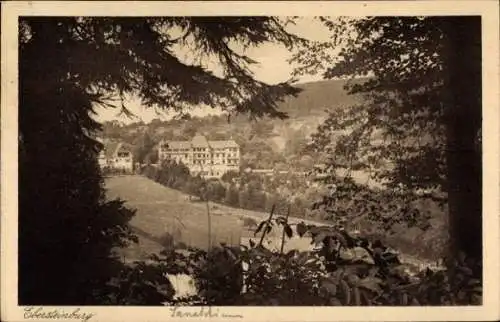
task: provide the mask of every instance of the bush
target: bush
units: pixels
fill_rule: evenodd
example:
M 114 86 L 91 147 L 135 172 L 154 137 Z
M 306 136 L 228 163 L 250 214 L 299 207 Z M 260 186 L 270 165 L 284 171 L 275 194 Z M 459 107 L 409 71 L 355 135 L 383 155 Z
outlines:
M 224 200 L 225 203 L 230 206 L 237 207 L 239 204 L 239 193 L 235 186 L 234 185 L 230 185 L 226 190 L 226 194 Z
M 233 183 L 235 178 L 237 178 L 240 176 L 239 172 L 235 171 L 227 171 L 229 172 L 224 173 L 221 178 L 221 181 L 228 183 Z
M 214 182 L 210 182 L 208 186 L 208 196 L 209 200 L 211 200 L 215 202 L 223 202 L 226 195 L 226 189 L 220 182 L 216 181 Z
M 249 200 L 249 195 L 247 190 L 245 189 L 243 189 L 239 191 L 238 197 L 239 207 L 245 209 L 247 209 L 249 205 L 248 198 Z
M 168 274 L 190 274 L 194 279 L 199 294 L 188 299 L 173 300 L 168 291 L 164 296 L 165 301 L 173 305 L 181 303 L 185 305 L 294 305 L 363 306 L 456 305 L 480 305 L 482 300 L 482 281 L 476 277 L 481 272 L 481 264 L 472 262 L 464 257 L 448 262 L 449 270 L 432 270 L 428 268 L 415 275 L 407 273 L 394 252 L 379 241 L 372 241 L 362 237 L 352 237 L 340 227 L 306 225 L 302 223 L 291 225 L 281 216 L 261 222 L 257 231 L 267 235 L 274 227 L 283 226 L 286 232 L 285 238 L 310 235 L 313 242 L 319 246 L 317 250 L 302 252 L 294 250 L 284 253 L 269 250 L 259 243 L 252 241 L 249 246 L 234 247 L 220 246 L 207 251 L 190 248 L 182 251 L 176 250 L 165 250 L 159 256 L 153 255 L 152 268 L 153 273 L 160 266 Z M 369 258 L 355 257 L 346 257 L 347 250 L 363 249 Z M 157 297 L 152 296 L 152 302 L 157 301 Z M 162 290 L 168 289 L 168 285 L 163 285 Z M 245 263 L 244 270 L 241 263 Z M 160 281 L 156 285 L 161 286 Z

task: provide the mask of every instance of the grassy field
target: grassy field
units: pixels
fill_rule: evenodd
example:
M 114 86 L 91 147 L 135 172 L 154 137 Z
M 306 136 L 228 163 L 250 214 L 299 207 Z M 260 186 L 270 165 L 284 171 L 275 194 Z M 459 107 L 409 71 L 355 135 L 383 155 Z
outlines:
M 207 203 L 194 200 L 190 201 L 188 196 L 176 190 L 165 187 L 142 176 L 121 176 L 108 178 L 105 187 L 109 199 L 120 198 L 126 201 L 126 205 L 137 210 L 136 216 L 131 220 L 130 224 L 139 237 L 139 245 L 133 245 L 123 251 L 124 259 L 129 260 L 144 259 L 147 254 L 158 252 L 162 249 L 161 237 L 167 233 L 173 236 L 176 242 L 182 242 L 187 245 L 206 249 L 208 244 L 208 226 Z M 211 244 L 216 245 L 223 243 L 230 245 L 238 245 L 253 236 L 253 231 L 244 225 L 244 218 L 251 218 L 258 222 L 269 215 L 264 213 L 234 208 L 209 202 L 211 225 Z M 285 249 L 296 248 L 310 248 L 309 240 L 298 238 L 292 238 Z M 266 242 L 271 242 L 281 235 L 281 231 L 274 231 Z
M 207 204 L 203 202 L 189 200 L 188 196 L 176 190 L 165 187 L 147 178 L 140 176 L 119 176 L 106 179 L 106 187 L 108 199 L 120 198 L 126 201 L 126 205 L 137 210 L 136 216 L 131 220 L 130 224 L 139 238 L 139 243 L 121 251 L 124 261 L 129 261 L 146 259 L 147 255 L 163 250 L 162 237 L 167 233 L 174 237 L 175 241 L 191 246 L 206 249 L 208 245 L 208 227 Z M 266 218 L 269 214 L 236 208 L 210 202 L 211 233 L 210 238 L 212 246 L 224 243 L 231 245 L 247 244 L 250 238 L 255 240 L 252 228 L 244 227 L 245 218 L 252 218 L 257 223 Z M 310 238 L 303 238 L 295 237 L 286 241 L 285 250 L 294 249 L 307 250 L 313 247 L 310 243 Z M 271 248 L 279 248 L 282 230 L 274 230 L 265 241 Z M 420 266 L 433 264 L 411 256 L 401 255 L 401 259 L 405 262 Z M 320 224 L 317 222 L 295 218 L 289 218 L 291 223 L 302 221 L 308 224 Z

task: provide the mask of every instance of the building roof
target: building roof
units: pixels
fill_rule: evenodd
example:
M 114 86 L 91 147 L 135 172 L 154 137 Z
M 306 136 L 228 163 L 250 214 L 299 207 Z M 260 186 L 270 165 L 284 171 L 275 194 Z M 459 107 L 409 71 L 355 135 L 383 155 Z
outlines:
M 205 136 L 201 135 L 195 135 L 191 141 L 191 143 L 193 147 L 208 147 L 209 145 L 209 144 Z
M 114 157 L 115 156 L 120 145 L 120 143 L 115 141 L 106 141 L 105 143 L 104 141 L 104 145 L 103 149 L 105 157 L 109 159 Z
M 218 148 L 235 147 L 239 147 L 239 145 L 233 140 L 220 140 L 218 141 L 208 141 L 208 144 L 213 148 Z
M 176 148 L 174 149 L 187 149 L 191 148 L 191 142 L 187 141 L 165 141 L 166 145 L 167 143 L 170 149 Z
M 118 152 L 121 151 L 125 151 L 130 152 L 130 146 L 127 144 L 121 142 L 108 140 L 110 141 L 104 141 L 104 147 L 103 149 L 105 157 L 109 159 L 110 158 L 115 158 Z
M 119 146 L 116 151 L 117 152 L 132 152 L 132 147 L 128 144 L 124 142 L 121 142 Z
M 173 141 L 163 140 L 161 144 L 168 144 L 170 149 L 189 149 L 192 147 L 201 147 L 222 148 L 226 148 L 230 147 L 237 148 L 240 146 L 233 140 L 222 140 L 208 141 L 205 136 L 201 135 L 195 135 L 191 141 Z

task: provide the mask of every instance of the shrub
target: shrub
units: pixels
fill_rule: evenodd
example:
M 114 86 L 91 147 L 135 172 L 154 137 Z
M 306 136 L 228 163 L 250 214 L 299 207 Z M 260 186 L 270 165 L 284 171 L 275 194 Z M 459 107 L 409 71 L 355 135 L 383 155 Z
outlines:
M 295 236 L 311 236 L 312 242 L 319 246 L 315 250 L 302 252 L 294 250 L 284 253 L 267 249 L 261 242 L 251 241 L 250 246 L 232 247 L 222 246 L 206 251 L 188 247 L 183 250 L 165 250 L 158 256 L 152 254 L 150 266 L 138 265 L 142 274 L 148 274 L 142 290 L 135 290 L 142 302 L 138 303 L 137 295 L 130 301 L 136 304 L 150 304 L 162 301 L 172 305 L 295 305 L 361 306 L 456 305 L 480 305 L 482 300 L 482 280 L 476 277 L 481 272 L 481 264 L 462 257 L 448 262 L 448 270 L 432 270 L 428 268 L 416 275 L 408 274 L 399 260 L 397 254 L 377 240 L 373 241 L 363 237 L 351 237 L 342 227 L 306 225 L 302 223 L 291 225 L 282 215 L 262 221 L 255 234 L 261 233 L 260 241 L 276 227 L 283 226 L 286 233 L 282 241 Z M 194 279 L 198 294 L 189 298 L 174 300 L 167 281 L 162 278 L 166 274 L 190 274 Z M 346 257 L 346 250 L 363 249 L 370 258 Z M 128 276 L 139 276 L 137 272 L 128 272 Z M 151 284 L 158 288 L 156 293 L 150 289 Z
M 225 203 L 230 206 L 237 207 L 239 203 L 239 193 L 235 186 L 232 183 L 226 190 L 226 194 L 224 200 Z

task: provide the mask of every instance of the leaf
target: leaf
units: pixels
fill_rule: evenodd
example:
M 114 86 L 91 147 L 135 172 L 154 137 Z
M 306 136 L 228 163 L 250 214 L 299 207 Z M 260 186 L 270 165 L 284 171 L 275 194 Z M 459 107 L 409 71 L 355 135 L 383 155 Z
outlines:
M 370 277 L 374 277 L 378 274 L 379 270 L 379 268 L 375 266 L 369 269 L 369 271 L 368 276 Z
M 341 306 L 342 304 L 338 298 L 332 297 L 334 298 L 330 298 L 329 300 L 329 304 L 332 306 Z
M 298 251 L 294 249 L 293 249 L 289 251 L 288 251 L 285 256 L 288 260 L 289 259 L 293 257 L 295 257 L 296 254 L 298 254 Z
M 368 239 L 360 237 L 359 239 L 358 237 L 358 240 L 359 246 L 363 247 L 367 247 L 369 246 L 369 242 Z
M 313 238 L 312 243 L 317 245 L 321 243 L 328 235 L 328 234 L 324 232 L 320 232 L 322 233 L 319 233 Z
M 352 269 L 347 268 L 347 271 L 351 273 L 347 276 L 347 281 L 348 281 L 350 285 L 354 286 L 358 285 L 359 281 L 360 281 L 359 277 L 355 274 L 355 268 L 352 268 L 352 265 L 351 267 Z
M 341 280 L 339 284 L 339 286 L 340 286 L 345 298 L 345 305 L 349 305 L 351 300 L 351 294 L 349 286 L 344 280 Z
M 316 235 L 320 233 L 321 229 L 321 228 L 314 225 L 307 225 L 307 229 L 312 235 Z
M 256 245 L 258 246 L 254 249 L 255 253 L 256 254 L 261 256 L 264 257 L 272 256 L 274 254 L 271 251 L 262 245 Z
M 476 279 L 470 279 L 467 284 L 469 286 L 479 286 L 480 288 L 481 284 L 480 280 Z
M 284 229 L 286 234 L 288 238 L 292 238 L 293 234 L 293 232 L 290 226 L 288 224 L 284 226 Z
M 328 279 L 324 279 L 321 284 L 321 287 L 329 293 L 329 295 L 333 295 L 332 296 L 336 295 L 337 291 L 337 286 L 335 283 Z
M 303 222 L 299 222 L 301 223 L 297 224 L 296 229 L 297 234 L 301 237 L 305 236 L 304 235 L 307 231 L 307 227 Z
M 351 248 L 355 246 L 355 242 L 353 238 L 344 230 L 340 230 L 339 234 L 338 232 L 338 237 L 345 248 Z
M 408 295 L 405 293 L 404 292 L 401 296 L 401 305 L 406 306 L 408 305 Z
M 478 286 L 474 287 L 471 291 L 477 293 L 482 293 L 483 291 L 483 290 L 482 286 Z
M 361 305 L 361 298 L 359 289 L 356 287 L 355 287 L 351 290 L 353 291 L 354 305 L 359 306 Z
M 468 267 L 464 266 L 460 266 L 459 265 L 458 270 L 467 276 L 472 276 L 473 274 L 473 270 Z
M 226 253 L 231 259 L 236 260 L 237 258 L 236 256 L 230 248 L 225 247 L 225 249 L 224 247 Z
M 466 254 L 462 251 L 460 251 L 457 256 L 457 260 L 460 265 L 461 265 L 465 264 L 466 256 Z
M 284 224 L 286 223 L 286 219 L 282 216 L 280 216 L 276 219 L 276 223 L 279 224 Z
M 347 240 L 341 233 L 337 232 L 336 232 L 332 234 L 339 242 L 342 246 L 343 247 L 346 249 L 348 248 L 350 244 L 349 244 Z
M 300 252 L 298 253 L 297 264 L 300 265 L 304 265 L 308 260 L 311 256 L 310 252 Z
M 477 294 L 472 294 L 471 297 L 471 304 L 474 305 L 482 305 L 482 296 Z
M 362 291 L 360 289 L 360 291 L 362 298 L 366 304 L 367 305 L 369 306 L 372 305 L 372 302 L 370 298 L 367 293 L 368 292 Z
M 401 264 L 400 260 L 399 259 L 397 254 L 388 252 L 383 254 L 382 253 L 382 257 L 387 263 L 392 264 Z
M 254 233 L 254 236 L 258 234 L 262 229 L 264 226 L 266 222 L 267 221 L 262 221 L 259 225 L 257 229 Z
M 367 277 L 358 281 L 357 286 L 360 287 L 367 289 L 376 293 L 379 294 L 382 292 L 382 288 L 380 286 L 383 282 L 381 279 L 373 277 Z

